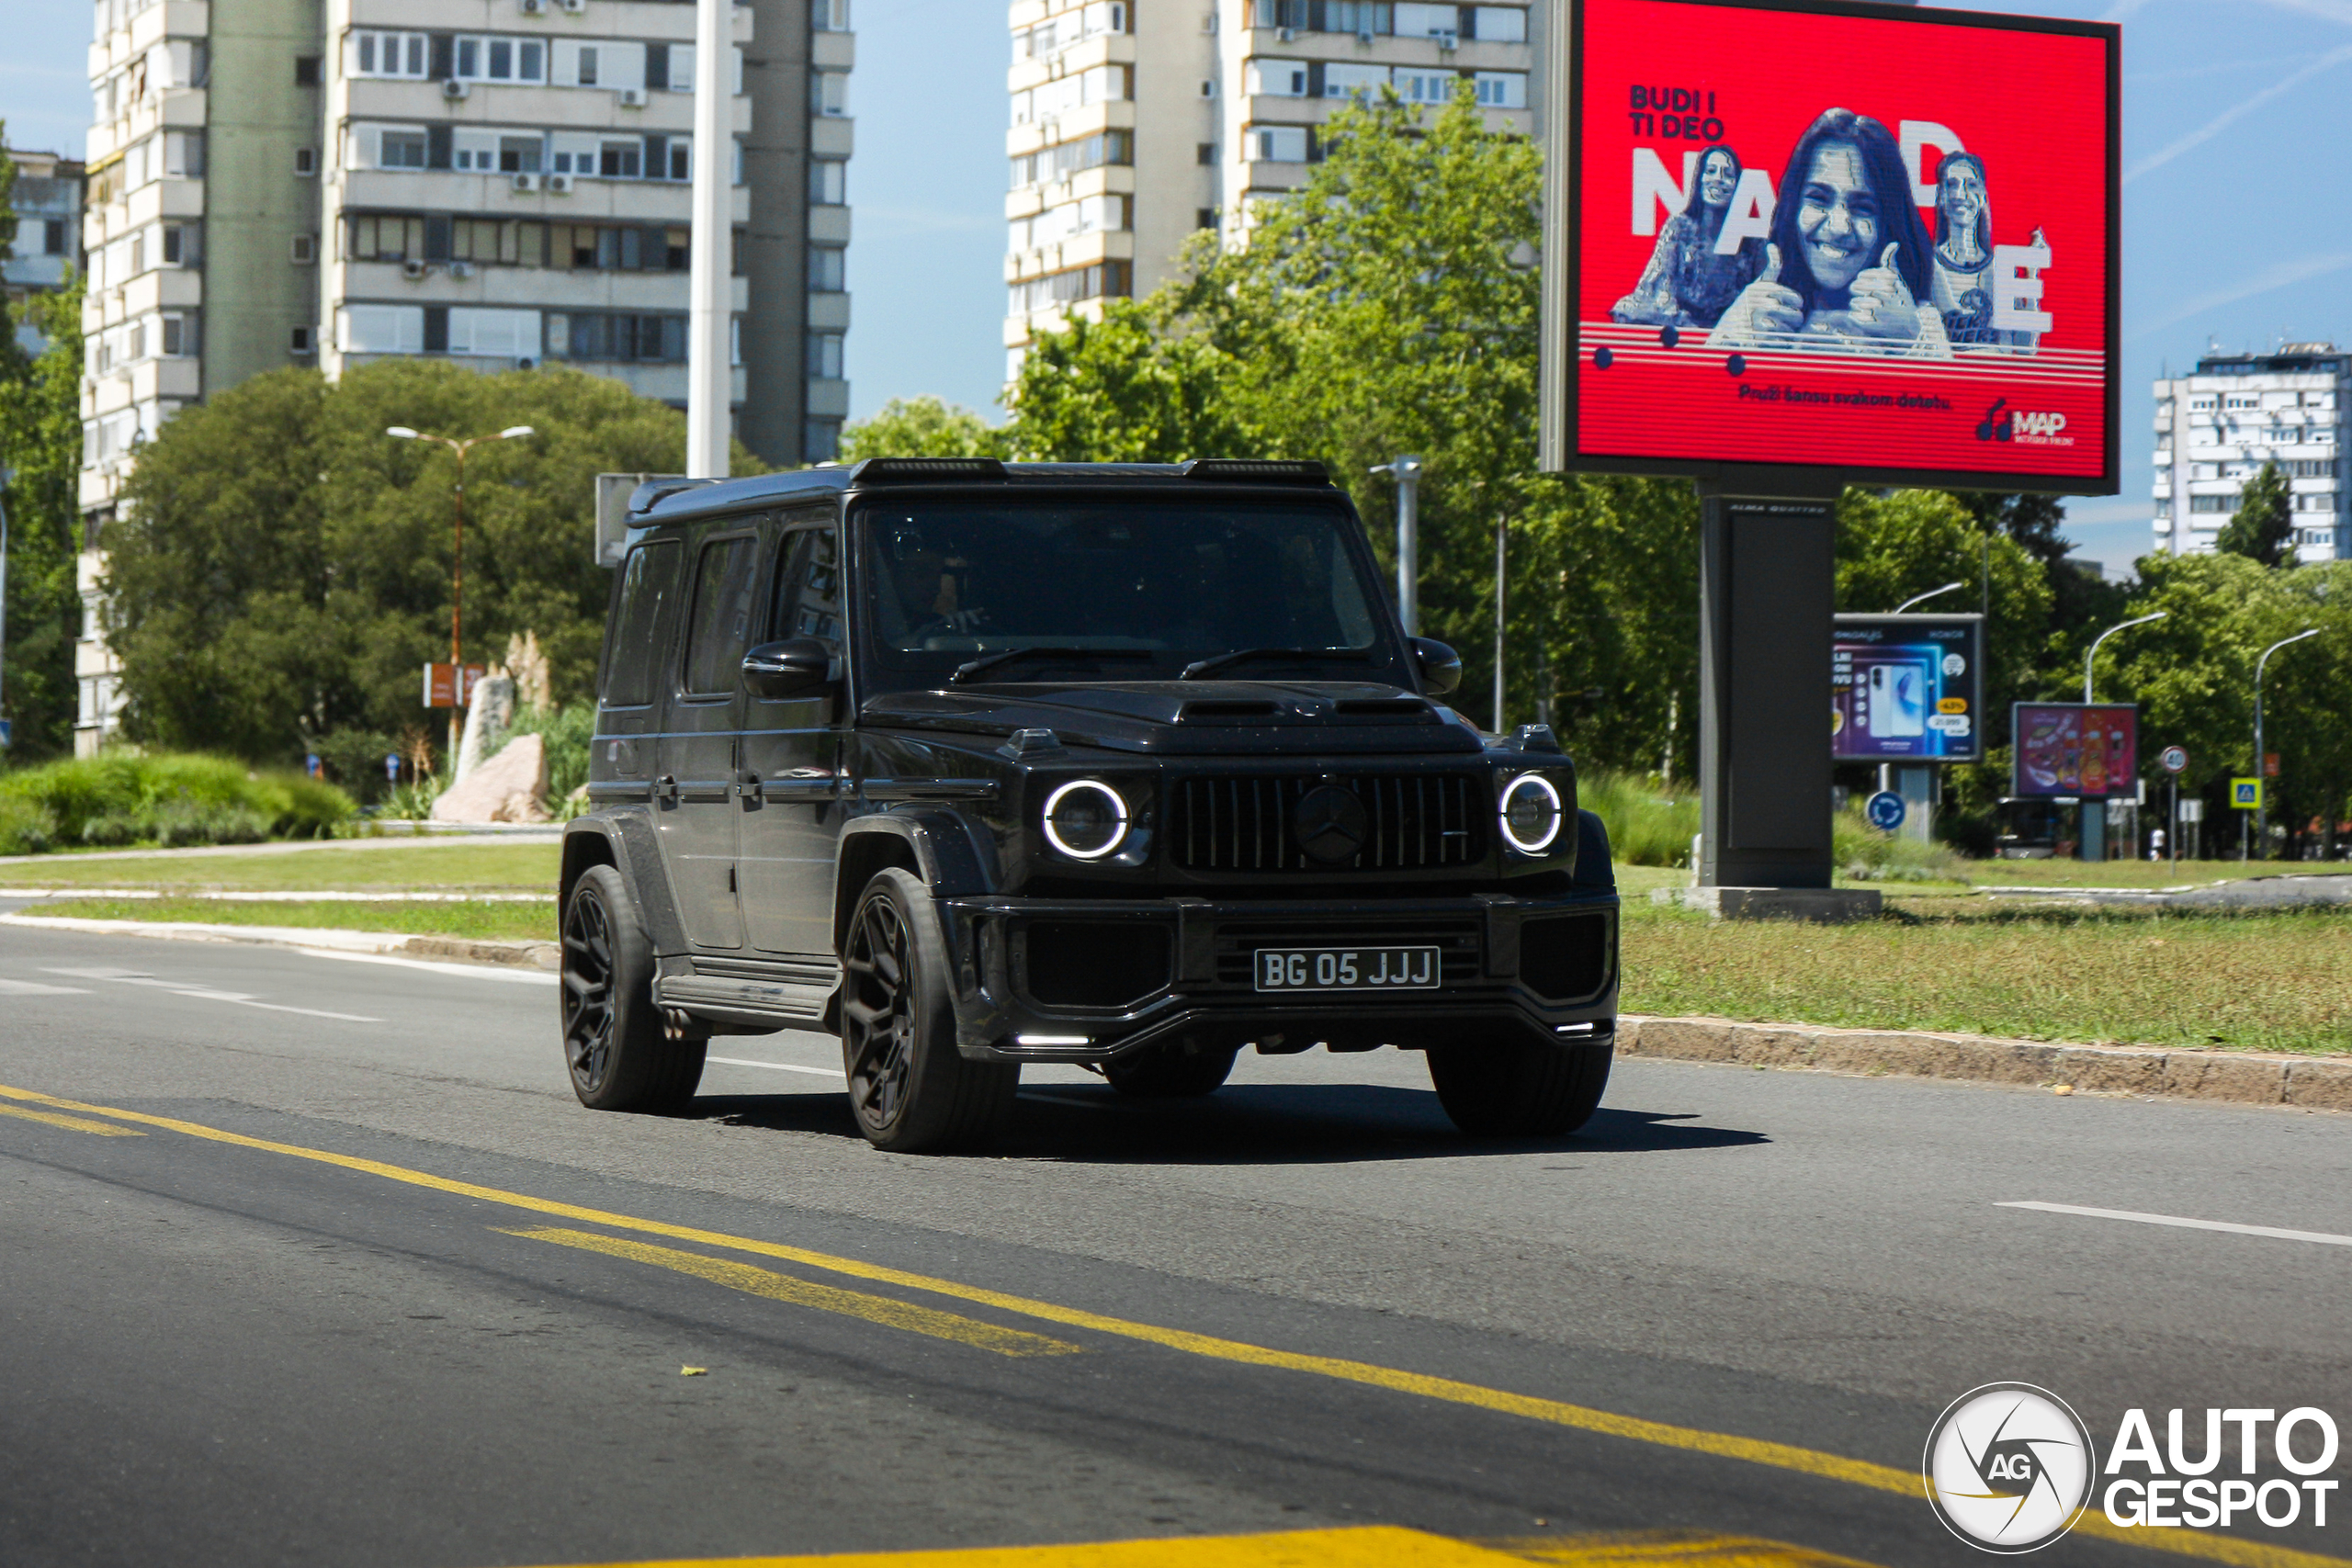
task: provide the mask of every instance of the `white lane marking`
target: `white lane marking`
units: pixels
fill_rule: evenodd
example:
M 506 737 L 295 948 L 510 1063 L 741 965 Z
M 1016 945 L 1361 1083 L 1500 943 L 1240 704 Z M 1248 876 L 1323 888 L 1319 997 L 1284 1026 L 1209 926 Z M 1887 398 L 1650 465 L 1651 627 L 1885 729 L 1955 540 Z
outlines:
M 179 997 L 243 1005 L 261 1010 L 345 1021 L 383 1024 L 384 1019 L 265 1002 L 251 994 L 225 991 L 198 984 L 165 980 L 141 973 L 106 969 L 44 967 L 43 972 L 81 978 L 102 980 L 161 989 Z
M 27 996 L 91 995 L 87 988 L 53 986 L 36 982 L 0 978 L 0 995 Z
M 2122 1211 L 2029 1201 L 1998 1202 L 1996 1206 L 2193 1229 L 2213 1231 L 2318 1244 L 2352 1247 L 2352 1235 L 2324 1233 Z
M 709 1063 L 793 1072 L 842 1079 L 845 1075 L 839 1069 L 743 1059 L 711 1056 L 707 1056 L 706 1061 Z
M 560 985 L 560 977 L 552 972 L 489 965 L 421 960 L 382 954 L 310 948 L 296 949 L 306 956 L 410 968 L 468 977 L 549 986 Z

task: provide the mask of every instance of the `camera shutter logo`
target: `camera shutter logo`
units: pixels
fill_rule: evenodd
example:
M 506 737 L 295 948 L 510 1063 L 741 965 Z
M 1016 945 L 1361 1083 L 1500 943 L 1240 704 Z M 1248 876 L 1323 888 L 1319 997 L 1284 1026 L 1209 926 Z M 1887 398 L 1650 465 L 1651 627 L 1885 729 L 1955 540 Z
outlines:
M 2096 1478 L 2096 1456 L 2088 1430 L 2064 1402 L 2044 1389 L 2023 1383 L 1995 1383 L 1972 1390 L 1947 1408 L 1930 1432 L 1922 1465 L 1927 1495 L 1939 1518 L 1960 1539 L 1990 1553 L 2015 1554 L 2034 1551 L 2067 1533 L 2088 1502 Z

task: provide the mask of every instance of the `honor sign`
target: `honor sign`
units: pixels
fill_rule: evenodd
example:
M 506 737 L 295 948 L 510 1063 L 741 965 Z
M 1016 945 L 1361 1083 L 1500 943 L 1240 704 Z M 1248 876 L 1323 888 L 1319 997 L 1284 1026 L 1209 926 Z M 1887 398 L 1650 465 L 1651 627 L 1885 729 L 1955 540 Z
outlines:
M 1848 480 L 2081 493 L 2117 491 L 2117 28 L 2111 25 L 1815 0 L 1804 6 L 1686 0 L 1573 0 L 1565 227 L 1548 237 L 1559 259 L 1547 288 L 1547 468 L 1709 476 L 1736 468 L 1834 469 Z

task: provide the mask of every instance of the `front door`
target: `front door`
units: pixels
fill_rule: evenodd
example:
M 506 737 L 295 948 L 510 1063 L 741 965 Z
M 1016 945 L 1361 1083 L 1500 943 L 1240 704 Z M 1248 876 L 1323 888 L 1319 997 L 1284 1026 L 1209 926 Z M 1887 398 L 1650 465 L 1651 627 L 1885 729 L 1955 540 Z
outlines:
M 699 949 L 741 949 L 743 938 L 736 871 L 736 782 L 744 698 L 741 665 L 760 605 L 762 538 L 748 526 L 707 537 L 697 552 L 682 653 L 664 726 L 654 791 L 661 841 L 688 940 Z
M 830 956 L 833 950 L 831 918 L 836 851 L 842 810 L 838 784 L 847 700 L 830 692 L 808 697 L 749 701 L 742 744 L 743 790 L 739 858 L 744 917 L 752 947 L 764 953 Z M 843 651 L 839 536 L 831 508 L 787 519 L 770 599 L 767 638 L 812 637 L 829 644 L 839 660 Z

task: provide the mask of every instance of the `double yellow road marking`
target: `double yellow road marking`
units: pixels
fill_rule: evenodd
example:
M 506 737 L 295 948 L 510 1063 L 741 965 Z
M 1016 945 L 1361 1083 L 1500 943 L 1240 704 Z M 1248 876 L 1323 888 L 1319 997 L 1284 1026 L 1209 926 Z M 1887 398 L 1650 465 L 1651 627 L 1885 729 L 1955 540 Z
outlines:
M 0 1116 L 11 1117 L 68 1130 L 103 1136 L 144 1136 L 144 1133 L 111 1122 L 9 1105 L 0 1104 Z
M 1525 1418 L 1557 1427 L 1744 1462 L 1915 1498 L 1923 1496 L 1917 1472 L 1787 1444 L 1658 1422 L 1372 1363 L 1305 1354 L 1147 1324 L 802 1247 L 623 1214 L 454 1179 L 379 1161 L 253 1137 L 183 1120 L 74 1101 L 0 1085 L 0 1098 L 65 1112 L 169 1130 L 187 1136 L 348 1169 L 401 1183 L 530 1213 L 778 1260 L 1218 1360 L 1292 1371 Z M 2112 1526 L 2094 1509 L 2076 1525 L 2076 1533 L 2245 1568 L 2352 1568 L 2343 1561 L 2233 1537 Z M 628 1243 L 570 1231 L 545 1238 L 626 1257 Z M 641 1259 L 676 1269 L 679 1258 L 717 1269 L 723 1261 L 649 1247 Z M 864 1299 L 903 1311 L 923 1311 L 873 1296 Z M 938 1314 L 979 1329 L 994 1326 Z M 862 1310 L 856 1314 L 886 1322 L 876 1312 Z M 1064 1343 L 1031 1335 L 1046 1347 Z

